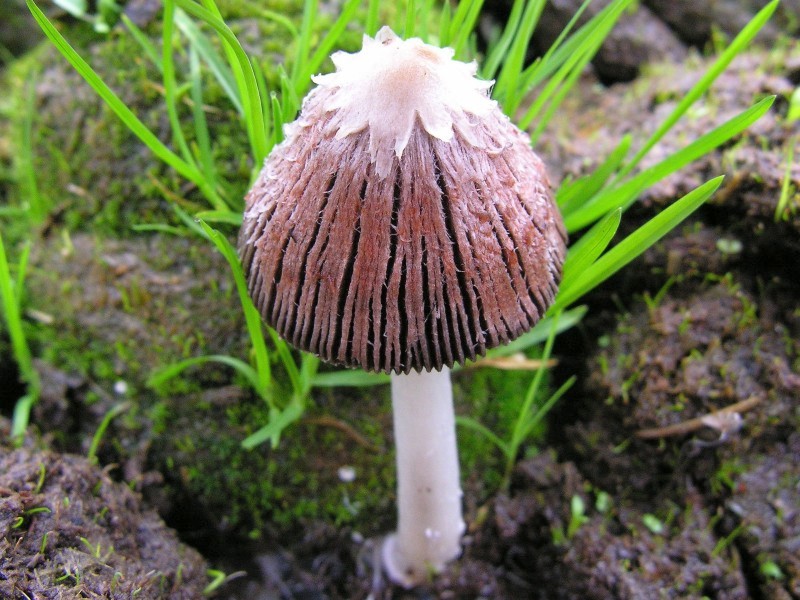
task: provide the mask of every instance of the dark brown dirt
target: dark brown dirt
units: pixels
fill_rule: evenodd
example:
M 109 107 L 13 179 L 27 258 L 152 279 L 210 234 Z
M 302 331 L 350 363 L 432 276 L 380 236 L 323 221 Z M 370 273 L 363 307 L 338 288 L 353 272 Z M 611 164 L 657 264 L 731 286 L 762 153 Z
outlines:
M 623 317 L 594 362 L 585 401 L 569 409 L 575 419 L 562 430 L 567 443 L 562 455 L 571 457 L 595 487 L 608 491 L 616 500 L 647 508 L 682 534 L 703 531 L 715 541 L 710 549 L 697 546 L 686 556 L 726 559 L 725 576 L 744 575 L 739 585 L 716 597 L 747 598 L 795 597 L 800 589 L 796 554 L 785 549 L 795 547 L 800 537 L 797 509 L 800 504 L 800 467 L 798 449 L 800 378 L 797 371 L 799 325 L 793 297 L 771 289 L 756 299 L 726 277 L 721 282 L 682 287 L 685 297 L 667 298 L 660 304 L 639 303 L 631 313 Z M 742 401 L 751 400 L 748 410 L 734 413 L 737 418 L 708 421 L 708 415 Z M 686 522 L 688 506 L 706 513 L 699 523 Z M 781 578 L 765 576 L 766 562 L 780 566 Z M 696 427 L 680 431 L 693 422 Z M 705 417 L 708 424 L 695 423 Z
M 14 449 L 0 446 L 0 597 L 8 600 L 102 598 L 191 599 L 200 597 L 207 582 L 205 561 L 195 550 L 184 545 L 153 511 L 142 506 L 141 499 L 124 484 L 112 481 L 106 471 L 81 457 L 38 450 L 28 447 Z M 8 424 L 5 420 L 0 428 L 4 439 L 8 437 Z
M 322 525 L 278 552 L 256 555 L 249 573 L 262 579 L 259 584 L 251 578 L 226 594 L 225 598 L 244 600 L 260 593 L 278 593 L 280 598 L 401 599 L 453 598 L 626 599 L 657 598 L 664 592 L 670 598 L 694 598 L 745 599 L 753 597 L 737 550 L 721 546 L 715 506 L 695 488 L 685 490 L 679 504 L 667 502 L 666 517 L 656 508 L 664 503 L 657 498 L 635 503 L 616 496 L 607 506 L 601 491 L 579 473 L 574 463 L 559 463 L 551 453 L 519 463 L 510 493 L 499 495 L 477 515 L 471 515 L 472 531 L 466 538 L 464 556 L 430 585 L 407 591 L 389 586 L 374 569 L 378 540 L 353 539 L 352 532 Z M 582 498 L 586 512 L 574 516 L 570 508 L 574 497 Z

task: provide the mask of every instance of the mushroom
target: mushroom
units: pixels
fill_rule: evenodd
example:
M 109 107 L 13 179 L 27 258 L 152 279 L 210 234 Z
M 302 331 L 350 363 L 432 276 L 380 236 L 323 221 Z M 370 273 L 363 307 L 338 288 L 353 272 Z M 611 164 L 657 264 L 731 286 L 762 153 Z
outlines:
M 430 46 L 416 38 L 401 40 L 386 26 L 373 39 L 365 35 L 360 52 L 332 54 L 336 72 L 312 78 L 317 86 L 305 99 L 298 119 L 285 127 L 285 140 L 273 149 L 247 198 L 238 247 L 252 298 L 266 322 L 290 343 L 331 363 L 391 373 L 398 474 L 398 529 L 383 545 L 384 567 L 391 578 L 404 586 L 415 585 L 459 555 L 464 528 L 449 368 L 508 342 L 530 329 L 544 314 L 556 294 L 566 249 L 566 233 L 553 199 L 543 163 L 530 147 L 530 138 L 511 123 L 488 93 L 493 82 L 476 79 L 476 64 L 453 60 L 453 49 Z

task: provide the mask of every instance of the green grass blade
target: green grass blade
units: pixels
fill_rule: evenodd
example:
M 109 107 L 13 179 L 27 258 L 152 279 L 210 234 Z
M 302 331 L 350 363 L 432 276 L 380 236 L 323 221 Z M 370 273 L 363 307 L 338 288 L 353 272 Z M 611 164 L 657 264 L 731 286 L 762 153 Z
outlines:
M 23 116 L 20 122 L 20 144 L 17 165 L 21 190 L 31 218 L 38 223 L 42 223 L 49 211 L 49 206 L 40 192 L 37 180 L 33 148 L 33 124 L 34 114 L 37 109 L 35 98 L 36 88 L 35 83 L 32 79 L 27 85 L 25 106 L 17 106 Z
M 178 98 L 172 47 L 173 43 L 174 22 L 173 17 L 175 9 L 174 4 L 171 0 L 165 0 L 163 8 L 162 31 L 162 67 L 165 102 L 172 133 L 173 142 L 180 150 L 183 160 L 197 169 L 193 155 L 190 150 L 182 129 L 182 125 L 178 113 Z
M 584 0 L 583 2 L 574 13 L 570 19 L 546 52 L 542 60 L 544 64 L 551 60 L 552 56 L 561 48 L 567 38 L 576 26 L 584 12 L 593 1 L 594 0 Z
M 171 204 L 171 206 L 176 215 L 184 224 L 188 230 L 194 233 L 203 239 L 207 239 L 206 233 L 200 225 L 196 216 L 192 216 L 175 203 Z
M 273 113 L 274 103 L 262 102 L 265 131 L 265 138 L 268 140 L 267 151 L 269 153 L 274 145 L 273 139 L 276 131 L 282 131 L 281 125 L 283 121 L 282 115 L 276 118 Z M 254 72 L 259 91 L 259 96 L 263 99 L 272 97 L 274 93 L 269 91 L 265 75 L 261 66 L 259 63 L 253 63 Z M 253 176 L 260 171 L 261 165 L 254 162 L 253 169 Z
M 25 432 L 30 421 L 30 416 L 33 406 L 38 400 L 38 390 L 35 395 L 32 391 L 28 393 L 16 401 L 12 416 L 11 437 L 15 444 L 19 444 L 22 442 Z
M 403 38 L 406 39 L 414 37 L 416 24 L 416 4 L 415 0 L 406 0 L 405 21 L 403 31 Z
M 87 455 L 87 460 L 94 465 L 97 461 L 97 452 L 105 432 L 113 419 L 131 408 L 132 403 L 128 401 L 117 404 L 113 407 L 105 414 L 92 439 Z
M 346 27 L 355 19 L 356 12 L 360 5 L 360 0 L 346 0 L 340 15 L 328 31 L 311 57 L 305 64 L 299 76 L 300 80 L 296 82 L 295 93 L 300 96 L 305 94 L 311 83 L 311 77 L 321 69 L 322 65 L 328 58 L 332 50 L 337 44 Z
M 585 66 L 596 52 L 600 45 L 590 48 L 581 61 L 581 55 L 579 55 L 578 67 L 570 69 L 557 88 L 554 88 L 553 93 L 545 97 L 549 104 L 544 111 L 535 111 L 531 109 L 522 120 L 521 126 L 527 128 L 531 125 L 534 118 L 536 119 L 536 127 L 530 134 L 532 146 L 537 146 L 540 137 L 556 113 L 566 95 L 570 92 L 581 75 Z
M 293 120 L 299 111 L 301 104 L 301 99 L 295 92 L 294 88 L 283 66 L 284 65 L 278 65 L 278 75 L 280 80 L 281 90 L 281 103 L 283 107 L 283 113 L 280 123 L 274 123 L 273 127 L 282 129 L 282 125 Z
M 216 197 L 215 191 L 209 187 L 199 171 L 168 148 L 147 128 L 125 104 L 103 81 L 97 74 L 77 53 L 57 30 L 38 7 L 33 0 L 26 0 L 28 7 L 37 23 L 48 38 L 75 69 L 123 122 L 157 157 L 187 179 L 196 184 L 206 198 Z
M 282 123 L 283 111 L 279 100 L 277 94 L 273 92 L 270 94 L 271 118 L 273 123 Z M 272 143 L 273 146 L 280 144 L 283 139 L 283 128 L 278 126 L 273 128 L 272 135 L 273 138 Z
M 503 105 L 508 114 L 514 113 L 525 95 L 536 86 L 543 82 L 555 72 L 547 83 L 549 87 L 540 94 L 518 124 L 524 129 L 527 129 L 546 102 L 553 96 L 558 101 L 552 101 L 547 120 L 540 120 L 540 129 L 557 109 L 561 99 L 567 94 L 583 69 L 592 57 L 621 13 L 632 0 L 615 0 L 591 19 L 577 32 L 564 41 L 591 0 L 585 0 L 542 58 L 535 61 L 528 67 L 523 70 L 524 53 L 515 59 L 509 87 L 502 92 L 504 99 Z M 535 16 L 538 23 L 539 14 Z
M 527 5 L 523 14 L 519 29 L 515 36 L 504 62 L 497 79 L 494 95 L 500 102 L 505 112 L 510 115 L 514 113 L 526 91 L 519 86 L 519 76 L 523 69 L 528 47 L 531 37 L 545 4 L 545 0 L 531 0 Z
M 779 4 L 779 0 L 773 0 L 755 15 L 693 87 L 681 100 L 670 115 L 666 118 L 620 173 L 620 178 L 630 172 L 653 147 L 674 125 L 686 112 L 711 86 L 716 79 L 727 67 L 733 59 L 747 47 L 773 13 Z
M 148 58 L 157 68 L 159 72 L 163 72 L 163 68 L 161 58 L 161 54 L 157 48 L 137 25 L 131 21 L 129 17 L 123 13 L 121 16 L 121 20 L 133 38 L 139 45 Z
M 611 241 L 617 230 L 621 221 L 622 209 L 616 209 L 598 222 L 573 245 L 569 249 L 563 268 L 563 276 L 560 289 L 565 290 L 601 255 Z
M 665 159 L 621 184 L 608 186 L 595 196 L 582 204 L 579 209 L 563 212 L 565 227 L 571 232 L 585 227 L 612 210 L 620 207 L 624 210 L 634 201 L 643 190 L 736 136 L 765 114 L 775 100 L 773 96 L 764 99 Z
M 573 211 L 582 203 L 600 191 L 609 179 L 618 169 L 628 152 L 632 141 L 632 136 L 626 134 L 615 149 L 609 155 L 604 162 L 589 175 L 572 182 L 562 183 L 556 194 L 556 201 L 562 213 Z
M 525 0 L 514 0 L 510 13 L 503 30 L 496 42 L 490 47 L 480 70 L 481 78 L 487 80 L 495 78 L 502 62 L 505 58 L 513 41 L 519 26 L 525 5 Z
M 302 386 L 303 396 L 307 396 L 313 386 L 313 382 L 321 362 L 321 358 L 309 353 L 302 353 L 301 358 L 300 378 Z
M 30 208 L 27 206 L 0 206 L 0 217 L 21 218 L 28 218 L 30 215 Z
M 280 434 L 292 423 L 301 417 L 305 409 L 304 405 L 297 399 L 293 398 L 286 408 L 281 411 L 271 411 L 270 419 L 268 424 L 249 436 L 242 442 L 242 446 L 246 449 L 251 449 L 269 440 L 273 448 L 276 448 L 280 440 Z
M 789 202 L 791 197 L 792 183 L 792 167 L 794 164 L 794 159 L 795 145 L 800 138 L 794 137 L 788 140 L 785 165 L 783 179 L 779 196 L 774 215 L 774 219 L 776 223 L 789 216 Z
M 175 24 L 184 36 L 189 40 L 190 44 L 202 58 L 240 116 L 244 117 L 245 113 L 241 98 L 233 72 L 213 46 L 211 42 L 183 10 L 175 9 Z
M 21 315 L 18 300 L 20 296 L 15 289 L 15 283 L 10 270 L 2 234 L 0 232 L 0 295 L 7 328 L 12 345 L 12 350 L 20 368 L 20 372 L 24 374 L 26 370 L 32 369 L 32 360 L 22 327 Z
M 508 444 L 488 428 L 471 417 L 457 415 L 455 419 L 457 425 L 475 432 L 483 436 L 493 443 L 502 453 L 506 460 L 513 460 L 514 456 Z
M 330 387 L 369 387 L 391 383 L 389 374 L 367 372 L 360 370 L 340 370 L 330 372 L 318 373 L 312 378 L 312 386 L 321 388 Z
M 378 31 L 380 11 L 380 0 L 369 0 L 368 2 L 367 15 L 365 25 L 365 34 L 373 38 Z
M 455 57 L 459 59 L 464 59 L 469 58 L 472 54 L 468 50 L 468 42 L 475 28 L 483 6 L 483 0 L 462 0 L 459 4 L 455 14 L 453 22 L 451 24 L 451 46 L 455 51 Z
M 202 78 L 198 53 L 195 48 L 191 47 L 189 52 L 191 93 L 193 122 L 200 163 L 204 177 L 211 187 L 218 188 L 218 177 L 212 151 L 211 141 L 207 121 L 203 107 Z M 228 203 L 217 208 L 217 210 L 224 210 Z
M 201 20 L 213 28 L 220 36 L 242 100 L 244 119 L 255 163 L 260 165 L 267 153 L 266 130 L 262 102 L 252 64 L 235 35 L 219 16 L 219 11 L 212 0 L 203 0 L 206 7 L 200 6 L 189 0 L 174 0 L 179 7 L 189 14 Z
M 419 21 L 420 25 L 417 29 L 417 35 L 424 43 L 430 43 L 430 33 L 431 15 L 438 3 L 437 0 L 423 0 L 422 6 L 419 15 Z
M 27 385 L 27 394 L 17 401 L 12 419 L 12 438 L 17 442 L 21 440 L 29 422 L 31 408 L 38 399 L 40 392 L 40 382 L 38 374 L 33 366 L 32 357 L 22 325 L 18 292 L 14 289 L 15 285 L 10 270 L 2 236 L 0 233 L 0 300 L 3 310 L 7 330 L 11 343 L 13 355 L 18 367 L 22 379 Z M 19 264 L 27 264 L 27 258 L 24 253 Z M 21 286 L 22 280 L 18 273 L 17 286 Z
M 88 13 L 89 9 L 88 4 L 88 0 L 53 0 L 54 4 L 68 13 L 75 18 L 91 22 Z
M 260 8 L 256 6 L 255 9 L 258 10 L 259 14 L 266 19 L 276 22 L 285 28 L 293 39 L 297 39 L 299 35 L 298 29 L 292 19 L 281 13 L 272 10 Z
M 452 10 L 450 2 L 444 2 L 441 11 L 439 22 L 439 44 L 442 48 L 450 45 L 450 24 L 452 17 Z
M 577 380 L 577 376 L 573 375 L 566 381 L 542 404 L 523 421 L 519 432 L 520 438 L 520 442 L 525 440 L 533 433 L 534 429 L 538 426 L 553 407 L 574 384 Z
M 800 86 L 796 87 L 789 100 L 789 107 L 785 119 L 786 123 L 793 123 L 796 121 L 800 120 Z
M 493 349 L 487 352 L 487 356 L 492 358 L 508 356 L 528 349 L 547 340 L 550 334 L 553 317 L 546 314 L 531 330 L 504 346 Z M 583 306 L 579 306 L 562 312 L 558 319 L 556 327 L 556 334 L 563 332 L 580 322 L 587 312 L 587 308 Z
M 208 223 L 218 223 L 234 225 L 238 227 L 242 225 L 243 216 L 241 212 L 229 210 L 212 210 L 210 211 L 201 211 L 195 214 L 195 218 L 200 219 Z
M 21 306 L 25 280 L 27 273 L 27 269 L 29 262 L 31 247 L 31 242 L 27 240 L 22 249 L 17 265 L 17 276 L 14 285 L 16 306 Z M 2 238 L 0 238 L 0 243 L 2 243 Z
M 310 55 L 311 37 L 316 19 L 319 0 L 304 0 L 302 17 L 294 60 L 290 74 L 294 89 L 296 90 L 298 96 L 303 96 L 301 84 L 302 75 L 307 60 Z
M 572 88 L 585 67 L 589 63 L 631 0 L 618 0 L 607 7 L 581 29 L 578 38 L 580 42 L 571 52 L 563 56 L 563 61 L 539 93 L 520 121 L 520 128 L 527 129 L 536 118 L 537 130 L 531 138 L 536 139 L 543 128 L 555 112 L 561 101 Z M 520 88 L 519 100 L 528 88 L 524 86 L 530 85 L 539 73 L 535 72 L 530 75 L 530 82 L 521 77 L 523 84 Z M 544 69 L 548 63 L 543 60 L 538 65 L 538 69 Z M 541 112 L 549 102 L 549 106 L 543 117 Z M 548 58 L 549 62 L 557 55 L 556 51 Z
M 302 395 L 303 389 L 299 370 L 292 355 L 289 344 L 284 340 L 270 327 L 268 331 L 278 355 L 289 378 L 292 389 L 295 395 Z
M 158 369 L 151 374 L 147 381 L 147 386 L 154 389 L 161 388 L 165 383 L 179 375 L 184 371 L 190 368 L 214 362 L 223 364 L 232 368 L 244 377 L 255 391 L 261 395 L 262 384 L 255 369 L 244 361 L 228 355 L 206 355 L 185 359 L 178 362 Z
M 547 368 L 543 365 L 536 372 L 527 391 L 513 426 L 508 444 L 509 448 L 509 455 L 507 459 L 504 479 L 508 482 L 517 455 L 522 443 L 527 436 L 528 429 L 527 424 L 531 420 L 532 409 L 545 375 Z M 550 358 L 556 335 L 560 312 L 556 311 L 550 313 L 554 316 L 550 319 L 548 335 L 541 356 L 542 364 L 545 365 Z
M 519 27 L 526 4 L 526 0 L 515 0 L 503 31 L 498 40 L 491 45 L 481 71 L 481 77 L 488 80 L 496 77 L 500 66 L 508 53 Z M 562 44 L 592 0 L 585 0 L 548 50 L 543 58 L 538 60 L 538 67 L 530 66 L 522 73 L 526 73 L 532 68 L 539 68 L 543 65 L 552 65 L 552 72 L 564 61 L 556 62 L 552 60 L 554 54 L 560 49 Z M 525 77 L 515 79 L 526 81 L 521 87 L 525 92 L 532 87 L 533 77 L 529 74 Z M 565 57 L 571 53 L 562 53 Z
M 558 294 L 549 312 L 560 310 L 568 306 L 621 269 L 674 228 L 707 200 L 721 184 L 723 177 L 720 176 L 703 184 L 665 209 L 600 257 L 591 267 L 587 269 L 567 288 Z
M 554 43 L 540 60 L 531 64 L 522 72 L 519 84 L 523 90 L 528 91 L 544 82 L 563 65 L 566 60 L 574 54 L 579 53 L 588 45 L 595 43 L 597 37 L 603 37 L 604 24 L 606 19 L 611 19 L 615 22 L 619 14 L 624 11 L 633 0 L 614 0 L 601 10 L 586 23 L 566 39 L 558 43 Z
M 599 12 L 563 43 L 554 43 L 542 59 L 537 60 L 514 78 L 515 91 L 513 101 L 505 104 L 506 110 L 516 110 L 523 96 L 539 85 L 546 85 L 545 89 L 538 95 L 519 122 L 520 127 L 527 129 L 540 114 L 546 104 L 550 103 L 544 119 L 539 119 L 541 127 L 549 120 L 558 108 L 560 102 L 573 87 L 581 72 L 592 58 L 620 16 L 633 0 L 614 0 Z
M 138 224 L 132 224 L 130 227 L 132 231 L 139 232 L 155 232 L 182 237 L 186 237 L 189 233 L 187 229 L 162 223 L 140 223 Z
M 263 398 L 272 405 L 273 401 L 269 392 L 272 382 L 269 356 L 262 331 L 261 318 L 249 295 L 247 284 L 242 268 L 235 250 L 225 237 L 219 232 L 201 220 L 200 225 L 208 238 L 225 257 L 231 269 L 244 314 L 249 335 L 253 346 L 256 368 L 259 378 L 259 385 L 255 388 Z

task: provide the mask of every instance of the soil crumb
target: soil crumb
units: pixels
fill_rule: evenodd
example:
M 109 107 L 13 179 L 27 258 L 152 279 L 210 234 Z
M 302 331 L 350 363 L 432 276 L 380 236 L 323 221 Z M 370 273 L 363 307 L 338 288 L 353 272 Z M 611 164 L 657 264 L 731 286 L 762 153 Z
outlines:
M 69 600 L 78 598 L 143 599 L 201 599 L 207 581 L 205 561 L 196 551 L 182 544 L 154 512 L 143 508 L 139 497 L 122 483 L 114 482 L 107 472 L 82 457 L 24 448 L 14 449 L 0 446 L 0 598 L 11 600 L 28 598 Z

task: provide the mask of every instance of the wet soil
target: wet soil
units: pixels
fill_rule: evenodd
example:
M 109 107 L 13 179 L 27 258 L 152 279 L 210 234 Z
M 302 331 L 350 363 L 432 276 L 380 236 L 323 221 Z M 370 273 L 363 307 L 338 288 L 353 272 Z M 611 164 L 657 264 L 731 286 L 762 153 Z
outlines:
M 143 506 L 141 498 L 122 483 L 113 481 L 105 470 L 82 457 L 26 447 L 14 449 L 0 445 L 0 597 L 11 600 L 21 599 L 102 598 L 190 599 L 201 597 L 205 586 L 207 563 L 198 552 L 182 543 L 153 510 Z M 9 434 L 8 421 L 2 420 L 0 427 L 5 440 Z
M 578 372 L 580 382 L 550 415 L 546 441 L 519 462 L 508 490 L 489 489 L 478 469 L 464 472 L 468 529 L 463 557 L 430 584 L 410 591 L 389 586 L 377 566 L 378 536 L 393 526 L 391 491 L 384 500 L 347 496 L 336 481 L 335 466 L 358 461 L 360 475 L 385 491 L 393 488 L 386 475 L 391 437 L 384 392 L 357 404 L 322 392 L 314 398 L 328 421 L 303 422 L 295 429 L 297 454 L 307 473 L 272 478 L 287 447 L 244 454 L 237 448 L 247 429 L 228 427 L 232 414 L 255 404 L 222 368 L 207 368 L 163 399 L 145 384 L 151 370 L 178 357 L 213 352 L 243 355 L 247 346 L 233 291 L 217 287 L 227 278 L 222 260 L 180 237 L 103 240 L 84 233 L 66 240 L 45 231 L 34 253 L 30 285 L 40 319 L 55 319 L 53 329 L 75 341 L 72 347 L 41 339 L 39 370 L 45 391 L 33 419 L 37 432 L 23 449 L 0 448 L 0 598 L 201 598 L 209 565 L 235 575 L 215 593 L 225 599 L 296 598 L 544 598 L 648 598 L 800 599 L 800 312 L 800 217 L 796 205 L 775 217 L 785 173 L 800 189 L 800 167 L 786 164 L 787 148 L 798 143 L 798 125 L 785 123 L 788 97 L 800 80 L 795 54 L 747 53 L 719 81 L 705 108 L 677 127 L 654 151 L 655 160 L 725 120 L 764 94 L 778 93 L 776 108 L 741 138 L 649 190 L 624 220 L 627 231 L 706 179 L 725 172 L 729 180 L 717 198 L 633 265 L 589 297 L 590 317 L 558 341 L 559 379 Z M 701 60 L 660 67 L 629 85 L 602 87 L 588 78 L 542 146 L 557 180 L 591 171 L 629 130 L 644 139 L 709 65 Z M 311 511 L 287 525 L 289 509 L 330 488 L 363 511 L 356 517 Z M 99 454 L 104 470 L 70 453 L 84 454 L 107 411 L 127 399 L 135 406 L 109 428 Z M 234 524 L 241 503 L 266 489 L 251 483 L 269 480 L 270 505 L 244 505 L 261 519 Z M 178 531 L 182 541 L 160 521 L 155 509 Z M 202 308 L 211 294 L 217 310 Z

